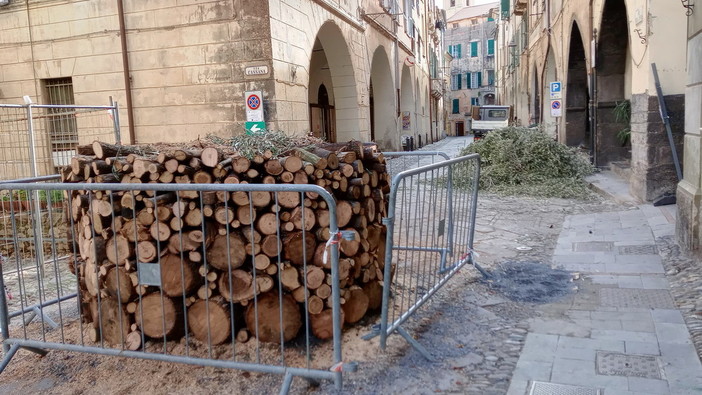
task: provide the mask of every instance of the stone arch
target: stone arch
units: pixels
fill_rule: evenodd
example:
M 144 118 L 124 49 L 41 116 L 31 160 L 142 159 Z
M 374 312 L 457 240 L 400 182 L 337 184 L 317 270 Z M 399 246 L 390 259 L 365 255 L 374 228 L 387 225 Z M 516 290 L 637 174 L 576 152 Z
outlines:
M 589 99 L 587 65 L 586 55 L 581 32 L 577 22 L 573 21 L 571 29 L 567 66 L 567 81 L 565 103 L 566 107 L 565 116 L 565 144 L 571 146 L 579 146 L 589 150 L 591 145 L 590 138 L 589 109 Z
M 394 89 L 390 63 L 385 48 L 379 46 L 374 52 L 371 66 L 370 87 L 369 91 L 370 105 L 371 131 L 371 139 L 377 142 L 384 148 L 398 149 L 399 145 L 399 136 L 397 136 L 397 128 L 395 116 L 395 99 L 393 93 Z
M 627 93 L 630 89 L 630 63 L 628 21 L 626 5 L 624 0 L 605 0 L 603 8 L 597 48 L 597 131 L 595 143 L 595 151 L 596 165 L 606 165 L 612 162 L 625 160 L 630 157 L 628 144 L 618 138 L 619 132 L 631 125 L 617 121 L 614 110 L 618 103 L 624 102 L 628 97 Z
M 542 98 L 550 98 L 550 83 L 556 81 L 558 76 L 554 50 L 552 46 L 549 46 L 547 53 L 541 80 L 542 92 Z M 558 135 L 558 118 L 551 115 L 550 99 L 545 101 L 550 104 L 542 106 L 542 123 L 547 134 L 557 139 Z
M 406 65 L 403 65 L 401 73 L 400 98 L 401 124 L 401 135 L 408 135 L 414 137 L 413 127 L 414 115 L 414 98 L 410 68 Z
M 360 125 L 358 121 L 359 111 L 358 97 L 353 66 L 348 46 L 342 32 L 334 22 L 328 21 L 321 26 L 318 32 L 313 46 L 310 63 L 310 73 L 308 91 L 308 98 L 310 109 L 310 123 L 312 133 L 326 138 L 330 141 L 343 141 L 361 138 Z M 323 83 L 328 93 L 329 103 L 325 109 L 320 106 L 318 96 L 319 88 Z

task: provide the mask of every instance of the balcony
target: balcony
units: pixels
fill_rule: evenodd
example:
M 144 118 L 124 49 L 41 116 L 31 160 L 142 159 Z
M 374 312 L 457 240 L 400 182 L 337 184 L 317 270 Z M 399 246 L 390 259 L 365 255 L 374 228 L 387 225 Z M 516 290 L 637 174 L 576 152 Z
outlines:
M 527 11 L 528 6 L 527 1 L 528 0 L 515 0 L 514 4 L 513 13 L 516 15 L 524 15 Z

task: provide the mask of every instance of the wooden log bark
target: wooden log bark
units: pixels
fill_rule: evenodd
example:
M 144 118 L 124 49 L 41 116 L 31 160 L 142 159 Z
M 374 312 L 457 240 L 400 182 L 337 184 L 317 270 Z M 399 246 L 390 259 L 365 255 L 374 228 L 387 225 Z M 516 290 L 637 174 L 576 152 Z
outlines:
M 233 270 L 243 265 L 246 257 L 245 244 L 241 236 L 236 232 L 230 232 L 229 235 L 217 235 L 209 249 L 206 252 L 207 258 L 207 262 L 214 267 L 220 270 L 228 270 L 230 263 Z
M 175 340 L 182 331 L 182 303 L 178 303 L 166 296 L 162 296 L 160 292 L 155 292 L 142 296 L 135 313 L 135 319 L 136 323 L 141 329 L 145 335 L 154 338 L 161 338 L 165 337 L 171 340 Z
M 231 336 L 231 312 L 230 305 L 221 297 L 213 297 L 207 300 L 198 300 L 188 308 L 188 326 L 191 332 L 192 336 L 206 344 L 216 345 L 224 342 Z
M 124 306 L 119 303 L 116 299 L 107 297 L 101 297 L 99 304 L 100 313 L 95 321 L 99 320 L 97 329 L 101 329 L 101 335 L 104 340 L 110 344 L 115 346 L 123 344 L 126 340 L 129 333 L 131 322 L 129 315 L 125 311 Z
M 196 271 L 193 264 L 185 258 L 181 260 L 180 255 L 169 254 L 160 259 L 161 281 L 161 287 L 165 295 L 172 297 L 186 295 L 196 288 L 197 284 Z

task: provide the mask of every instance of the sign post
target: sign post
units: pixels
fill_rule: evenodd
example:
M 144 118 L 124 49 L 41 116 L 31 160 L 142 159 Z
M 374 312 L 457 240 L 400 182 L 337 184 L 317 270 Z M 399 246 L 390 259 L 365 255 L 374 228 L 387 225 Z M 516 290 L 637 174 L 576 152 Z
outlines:
M 262 132 L 266 130 L 263 113 L 262 100 L 262 96 L 261 91 L 245 91 L 246 119 L 245 128 L 247 134 L 253 134 Z

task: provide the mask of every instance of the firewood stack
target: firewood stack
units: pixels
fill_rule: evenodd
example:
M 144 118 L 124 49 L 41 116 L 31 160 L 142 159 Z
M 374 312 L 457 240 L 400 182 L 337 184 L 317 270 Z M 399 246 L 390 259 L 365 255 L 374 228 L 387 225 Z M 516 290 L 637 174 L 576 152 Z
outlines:
M 80 190 L 71 195 L 69 237 L 77 247 L 77 260 L 69 264 L 80 279 L 83 319 L 89 323 L 89 338 L 137 349 L 141 347 L 141 335 L 175 341 L 183 335 L 184 304 L 190 336 L 215 345 L 233 337 L 242 342 L 257 334 L 261 341 L 276 342 L 295 338 L 303 323 L 306 302 L 313 334 L 322 340 L 332 337 L 330 264 L 322 259 L 330 236 L 328 204 L 315 193 L 307 193 L 303 200 L 298 192 L 279 192 L 276 205 L 274 193 L 214 192 L 94 191 Z M 296 148 L 277 158 L 268 151 L 248 159 L 226 146 L 154 149 L 129 146 L 117 146 L 95 141 L 91 146 L 82 146 L 62 175 L 63 182 L 111 183 L 277 183 L 316 184 L 328 190 L 336 199 L 338 228 L 355 233 L 355 240 L 340 239 L 340 288 L 344 323 L 354 323 L 381 305 L 386 230 L 380 219 L 387 214 L 388 176 L 383 155 L 374 144 L 354 142 L 346 144 L 321 143 L 312 147 Z M 136 262 L 160 262 L 161 287 L 139 284 Z M 237 333 L 231 333 L 231 313 L 234 317 Z M 284 294 L 280 299 L 278 293 L 279 280 Z M 283 313 L 283 328 L 279 325 L 281 308 Z M 258 308 L 253 308 L 255 292 Z

